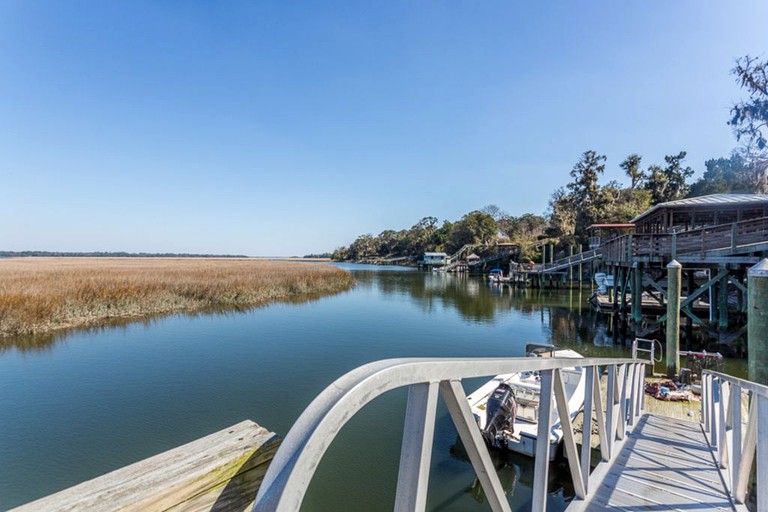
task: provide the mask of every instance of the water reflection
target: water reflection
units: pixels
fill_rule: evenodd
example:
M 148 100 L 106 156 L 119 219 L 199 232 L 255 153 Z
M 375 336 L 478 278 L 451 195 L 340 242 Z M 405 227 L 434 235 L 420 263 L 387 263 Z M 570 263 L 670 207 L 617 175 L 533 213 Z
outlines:
M 482 278 L 386 268 L 350 266 L 359 284 L 348 292 L 299 305 L 281 305 L 244 311 L 226 310 L 141 320 L 125 319 L 95 328 L 12 342 L 0 350 L 0 458 L 0 510 L 20 504 L 214 432 L 249 418 L 282 435 L 323 388 L 345 373 L 365 363 L 391 357 L 509 357 L 522 355 L 527 342 L 552 343 L 574 349 L 587 356 L 625 356 L 629 337 L 612 317 L 591 311 L 586 302 L 588 291 L 545 291 L 490 285 Z M 308 512 L 332 510 L 384 511 L 393 509 L 407 392 L 403 388 L 382 396 L 355 415 L 331 445 L 312 482 L 302 509 Z M 485 510 L 487 501 L 476 485 L 471 464 L 455 451 L 457 432 L 443 404 L 438 405 L 428 510 Z M 530 509 L 533 461 L 513 455 L 495 459 L 514 511 Z M 573 494 L 568 477 L 555 465 L 550 470 L 548 510 L 563 510 Z M 735 375 L 743 360 L 726 361 L 726 371 Z M 464 380 L 465 389 L 474 389 L 486 379 Z M 46 479 L 38 478 L 40 467 L 46 467 Z

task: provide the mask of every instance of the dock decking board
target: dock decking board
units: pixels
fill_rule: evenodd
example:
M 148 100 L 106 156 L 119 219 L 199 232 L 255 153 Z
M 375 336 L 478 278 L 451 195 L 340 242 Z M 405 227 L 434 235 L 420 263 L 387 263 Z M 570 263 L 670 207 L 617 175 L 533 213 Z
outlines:
M 587 501 L 575 501 L 568 510 L 611 511 L 709 511 L 714 510 L 735 511 L 701 428 L 699 424 L 646 413 L 641 419 L 612 462 L 598 488 L 591 489 Z

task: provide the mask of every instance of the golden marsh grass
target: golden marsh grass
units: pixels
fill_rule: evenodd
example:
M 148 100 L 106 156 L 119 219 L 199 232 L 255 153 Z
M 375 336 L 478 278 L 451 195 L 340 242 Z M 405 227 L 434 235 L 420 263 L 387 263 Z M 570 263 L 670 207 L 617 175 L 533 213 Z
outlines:
M 80 258 L 25 258 L 0 260 L 0 336 L 5 337 L 42 333 L 68 328 L 92 325 L 115 319 L 204 310 L 252 307 L 280 301 L 300 300 L 340 292 L 353 286 L 354 280 L 349 273 L 329 265 L 242 259 Z

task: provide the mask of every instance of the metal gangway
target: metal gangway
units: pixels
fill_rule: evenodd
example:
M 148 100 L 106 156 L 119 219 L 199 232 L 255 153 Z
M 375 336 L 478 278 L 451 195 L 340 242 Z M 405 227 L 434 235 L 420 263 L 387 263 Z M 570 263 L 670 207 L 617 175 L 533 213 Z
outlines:
M 644 412 L 645 360 L 636 358 L 586 358 L 577 360 L 585 372 L 584 426 L 596 423 L 601 461 L 593 470 L 590 466 L 592 428 L 583 428 L 581 451 L 571 424 L 563 424 L 563 442 L 575 494 L 568 510 L 743 510 L 749 472 L 757 449 L 757 470 L 763 481 L 768 473 L 768 441 L 758 442 L 768 436 L 768 388 L 711 371 L 704 372 L 702 409 L 703 423 L 684 422 Z M 538 370 L 541 381 L 540 408 L 532 496 L 532 511 L 546 511 L 550 443 L 551 415 L 543 412 L 557 409 L 560 418 L 570 417 L 561 370 L 575 366 L 572 358 L 521 358 L 441 359 L 418 358 L 385 360 L 364 365 L 339 378 L 315 399 L 292 426 L 265 475 L 254 504 L 254 511 L 298 511 L 313 475 L 329 445 L 354 414 L 381 395 L 396 388 L 409 387 L 395 500 L 395 511 L 425 511 L 438 398 L 443 399 L 492 510 L 508 512 L 511 508 L 468 402 L 462 379 Z M 768 510 L 768 485 L 757 488 L 758 510 Z M 737 404 L 749 400 L 748 412 L 743 415 Z M 742 421 L 746 416 L 746 434 L 741 434 Z M 657 470 L 660 477 L 649 478 Z

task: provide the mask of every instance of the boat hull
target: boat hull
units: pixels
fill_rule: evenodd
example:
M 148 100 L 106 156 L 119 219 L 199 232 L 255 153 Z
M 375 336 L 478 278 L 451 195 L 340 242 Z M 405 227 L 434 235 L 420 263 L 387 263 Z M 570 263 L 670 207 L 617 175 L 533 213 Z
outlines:
M 523 372 L 496 376 L 467 397 L 472 411 L 481 430 L 486 427 L 486 404 L 491 393 L 503 382 L 508 384 L 515 391 L 517 416 L 513 428 L 513 432 L 506 431 L 501 437 L 497 436 L 495 447 L 535 458 L 538 433 L 538 403 L 540 388 L 537 372 Z M 584 371 L 581 367 L 575 366 L 561 370 L 568 400 L 569 417 L 567 421 L 572 422 L 583 406 L 584 394 Z M 559 414 L 554 410 L 549 412 L 552 426 L 550 430 L 550 460 L 555 460 L 563 435 Z M 556 351 L 554 357 L 566 357 L 581 358 L 578 353 L 568 350 Z

